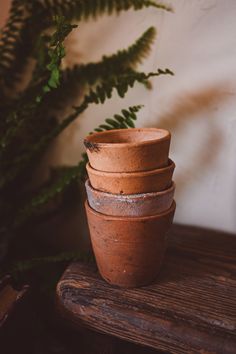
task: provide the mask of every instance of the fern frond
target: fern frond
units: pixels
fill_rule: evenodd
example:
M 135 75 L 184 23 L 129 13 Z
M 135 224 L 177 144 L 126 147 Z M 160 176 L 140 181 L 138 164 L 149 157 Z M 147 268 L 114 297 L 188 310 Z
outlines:
M 80 0 L 38 0 L 38 2 L 42 7 L 47 14 L 54 15 L 62 15 L 70 20 L 74 19 L 79 20 L 85 20 L 91 17 L 95 18 L 101 15 L 106 14 L 119 13 L 124 10 L 126 11 L 132 8 L 135 10 L 140 10 L 146 7 L 154 7 L 161 10 L 172 11 L 171 7 L 160 2 L 145 0 Z
M 163 70 L 158 68 L 157 72 L 151 72 L 147 74 L 142 72 L 135 72 L 128 74 L 121 75 L 118 77 L 111 78 L 105 82 L 98 85 L 93 89 L 92 87 L 89 92 L 85 97 L 84 100 L 80 106 L 74 108 L 74 112 L 65 119 L 49 135 L 43 138 L 42 142 L 48 139 L 50 140 L 59 134 L 72 122 L 76 119 L 78 115 L 82 113 L 88 106 L 89 104 L 93 103 L 97 104 L 102 103 L 107 99 L 111 98 L 113 90 L 115 89 L 120 97 L 124 97 L 130 87 L 133 87 L 134 83 L 137 82 L 141 83 L 147 80 L 151 77 L 156 76 L 170 74 L 168 75 L 173 75 L 173 72 L 168 69 Z
M 35 44 L 43 31 L 51 26 L 51 18 L 56 15 L 65 16 L 67 20 L 85 20 L 91 17 L 95 18 L 100 15 L 105 14 L 117 13 L 131 9 L 138 10 L 148 7 L 154 7 L 161 10 L 172 11 L 170 6 L 155 1 L 143 0 L 52 0 L 36 0 L 28 2 L 18 0 L 14 0 L 11 7 L 9 19 L 3 31 L 2 39 L 0 42 L 0 71 L 1 83 L 0 97 L 5 87 L 13 87 L 19 79 L 30 55 L 32 56 Z
M 59 68 L 60 68 L 61 61 L 65 55 L 65 48 L 63 43 L 65 39 L 72 30 L 78 26 L 69 24 L 71 23 L 66 22 L 64 16 L 54 16 L 54 24 L 57 30 L 53 34 L 51 38 L 48 50 L 49 63 L 45 63 L 44 59 L 41 64 L 39 60 L 38 62 L 40 64 L 38 69 L 36 66 L 36 74 L 38 75 L 33 75 L 34 81 L 36 76 L 36 83 L 37 81 L 37 76 L 42 77 L 46 65 L 46 73 L 50 75 L 48 75 L 47 81 L 43 87 L 41 96 L 49 92 L 53 89 L 55 89 L 59 86 L 60 82 L 60 72 Z M 37 101 L 40 102 L 42 97 L 38 96 L 37 95 Z
M 138 106 L 134 106 L 127 108 L 129 109 L 122 109 L 121 114 L 116 114 L 112 117 L 114 118 L 109 118 L 105 119 L 105 123 L 102 124 L 95 128 L 94 131 L 99 132 L 106 130 L 120 129 L 135 128 L 135 122 L 137 118 L 136 113 L 144 106 L 140 105 L 136 105 Z M 93 132 L 89 133 L 92 134 Z
M 47 204 L 50 200 L 54 199 L 56 195 L 63 193 L 70 184 L 74 181 L 83 178 L 86 172 L 85 167 L 88 160 L 87 155 L 83 153 L 82 159 L 77 166 L 69 167 L 64 169 L 61 176 L 54 182 L 52 186 L 46 187 L 39 191 L 36 196 L 34 196 L 32 200 L 19 211 L 15 220 L 12 227 L 19 227 L 23 223 L 36 212 L 38 213 L 39 208 Z M 119 129 L 134 128 L 135 126 L 134 122 L 137 118 L 136 113 L 144 106 L 140 105 L 136 105 L 122 110 L 120 114 L 115 114 L 113 118 L 109 118 L 105 119 L 105 123 L 98 126 L 94 131 L 98 132 L 106 130 Z
M 47 93 L 58 87 L 60 79 L 60 70 L 59 70 L 62 58 L 65 56 L 65 51 L 63 43 L 64 39 L 72 30 L 75 26 L 65 22 L 64 17 L 55 17 L 54 22 L 56 30 L 52 35 L 49 46 L 46 39 L 43 35 L 40 42 L 44 52 L 46 51 L 43 56 L 43 60 L 39 60 L 34 73 L 29 89 L 24 92 L 15 104 L 14 109 L 6 119 L 6 130 L 2 132 L 2 136 L 0 138 L 0 159 L 10 144 L 11 144 L 22 129 L 26 125 L 37 117 L 37 111 L 40 105 L 39 104 Z M 41 84 L 38 84 L 39 77 L 42 80 Z M 36 80 L 36 90 L 33 85 Z
M 50 264 L 58 263 L 62 262 L 81 261 L 79 262 L 93 263 L 94 259 L 93 255 L 89 252 L 80 252 L 76 251 L 78 252 L 65 252 L 50 256 L 32 258 L 28 260 L 19 261 L 11 265 L 4 273 L 6 274 L 10 274 L 13 278 L 15 280 L 24 273 L 29 271 L 35 268 Z
M 48 105 L 54 109 L 57 110 L 62 108 L 73 101 L 73 98 L 77 97 L 80 90 L 85 90 L 87 85 L 90 86 L 96 84 L 100 81 L 104 81 L 111 77 L 127 73 L 131 73 L 136 67 L 149 53 L 156 34 L 156 31 L 154 27 L 150 27 L 130 46 L 126 49 L 118 51 L 117 53 L 110 56 L 103 56 L 102 61 L 86 64 L 74 65 L 74 67 L 63 70 L 61 74 L 61 84 L 59 88 L 50 93 L 46 99 L 44 106 L 48 111 Z M 148 83 L 143 83 L 148 87 Z
M 89 105 L 93 103 L 97 104 L 102 103 L 107 99 L 111 98 L 113 90 L 115 89 L 120 97 L 124 97 L 130 87 L 133 87 L 136 82 L 142 83 L 146 81 L 151 77 L 163 75 L 173 75 L 173 72 L 168 69 L 163 70 L 158 68 L 157 72 L 151 72 L 147 74 L 142 72 L 135 72 L 131 74 L 126 74 L 119 77 L 112 78 L 106 82 L 96 86 L 95 89 L 91 89 L 84 99 L 80 106 L 74 108 L 74 112 L 71 114 L 47 134 L 46 134 L 36 143 L 32 146 L 29 146 L 27 152 L 7 164 L 7 170 L 6 175 L 0 177 L 0 189 L 7 183 L 16 177 L 20 170 L 24 168 L 32 159 L 38 157 L 45 149 L 52 140 L 57 136 L 78 117 L 78 115 L 87 109 Z
M 37 6 L 32 7 L 32 1 L 28 2 L 19 0 L 14 0 L 11 5 L 9 18 L 5 26 L 2 31 L 3 34 L 0 43 L 1 63 L 3 63 L 0 68 L 1 83 L 0 88 L 1 92 L 7 91 L 8 94 L 15 94 L 15 86 L 20 80 L 28 63 L 29 57 L 32 56 L 34 46 L 43 30 L 48 27 L 45 24 L 45 18 L 39 19 L 35 14 L 35 10 Z M 15 19 L 17 19 L 17 23 L 15 24 Z M 6 42 L 8 46 L 5 46 Z
M 31 216 L 36 212 L 38 213 L 38 209 L 43 206 L 47 204 L 47 203 L 58 195 L 64 192 L 67 187 L 74 181 L 82 178 L 85 173 L 85 168 L 87 161 L 87 155 L 83 153 L 81 162 L 77 165 L 72 167 L 64 168 L 64 170 L 57 180 L 54 182 L 52 186 L 44 187 L 33 197 L 31 201 L 26 204 L 17 214 L 16 218 L 13 224 L 13 228 L 19 227 L 23 223 Z
M 6 25 L 2 30 L 0 36 L 0 87 L 3 91 L 4 84 L 5 84 L 4 80 L 9 80 L 6 74 L 12 66 L 13 62 L 15 59 L 18 46 L 16 43 L 20 44 L 21 38 L 21 30 L 24 23 L 25 17 L 24 5 L 21 1 L 17 0 L 13 0 L 10 10 L 9 18 Z
M 123 72 L 127 69 L 133 69 L 138 65 L 136 64 L 142 63 L 143 59 L 149 54 L 151 47 L 156 35 L 156 31 L 154 27 L 151 27 L 145 31 L 140 38 L 138 38 L 134 44 L 130 46 L 126 49 L 118 51 L 117 53 L 110 56 L 104 56 L 100 62 L 86 64 L 76 65 L 72 68 L 65 69 L 62 74 L 62 80 L 63 86 L 67 85 L 71 85 L 73 81 L 81 83 L 88 82 L 90 85 L 95 83 L 98 79 L 105 78 L 119 74 Z

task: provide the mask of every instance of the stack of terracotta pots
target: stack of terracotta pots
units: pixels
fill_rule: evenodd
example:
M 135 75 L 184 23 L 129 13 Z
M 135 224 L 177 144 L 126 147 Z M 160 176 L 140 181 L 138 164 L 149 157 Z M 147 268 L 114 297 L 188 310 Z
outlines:
M 144 129 L 122 129 L 96 133 L 88 136 L 84 141 L 89 159 L 87 170 L 89 178 L 86 182 L 87 198 L 86 209 L 92 244 L 100 274 L 109 283 L 123 287 L 136 287 L 148 284 L 154 280 L 157 276 L 162 262 L 166 247 L 166 236 L 172 222 L 175 210 L 175 203 L 173 199 L 175 186 L 171 179 L 176 165 L 169 158 L 170 134 L 167 130 L 152 128 Z

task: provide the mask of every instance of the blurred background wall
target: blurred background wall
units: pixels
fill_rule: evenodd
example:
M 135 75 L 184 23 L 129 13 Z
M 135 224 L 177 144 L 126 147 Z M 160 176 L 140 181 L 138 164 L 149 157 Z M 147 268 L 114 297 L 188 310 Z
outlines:
M 158 35 L 151 54 L 141 69 L 148 71 L 168 67 L 176 73 L 174 77 L 165 76 L 153 80 L 153 91 L 148 91 L 138 85 L 122 100 L 115 96 L 103 106 L 93 106 L 70 127 L 62 135 L 51 153 L 50 160 L 52 164 L 68 164 L 77 162 L 83 149 L 82 138 L 106 118 L 129 105 L 143 103 L 145 107 L 139 116 L 138 126 L 150 126 L 166 128 L 172 132 L 171 156 L 176 163 L 175 180 L 177 184 L 176 198 L 177 202 L 176 222 L 199 225 L 236 232 L 236 177 L 236 43 L 235 39 L 236 27 L 236 0 L 172 0 L 168 2 L 173 5 L 175 12 L 171 14 L 150 9 L 137 12 L 130 11 L 117 17 L 103 17 L 85 24 L 81 24 L 68 41 L 68 56 L 66 60 L 69 65 L 79 60 L 83 62 L 99 60 L 103 54 L 110 54 L 131 44 L 148 27 L 154 25 L 158 30 Z M 10 2 L 8 0 L 0 0 L 0 25 L 4 25 Z

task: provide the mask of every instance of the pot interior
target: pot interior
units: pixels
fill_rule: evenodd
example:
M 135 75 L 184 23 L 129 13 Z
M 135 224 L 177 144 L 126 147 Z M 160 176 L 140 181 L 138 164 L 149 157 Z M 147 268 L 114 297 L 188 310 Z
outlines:
M 86 138 L 86 140 L 92 143 L 111 144 L 126 144 L 139 143 L 158 140 L 168 136 L 169 132 L 163 129 L 147 128 L 145 129 L 124 129 L 107 131 L 99 133 L 92 134 L 92 135 Z

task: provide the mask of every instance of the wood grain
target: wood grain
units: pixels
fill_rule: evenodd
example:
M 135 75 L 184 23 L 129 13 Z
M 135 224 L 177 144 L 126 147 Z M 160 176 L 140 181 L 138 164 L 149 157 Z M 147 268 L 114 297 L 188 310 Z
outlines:
M 60 315 L 76 328 L 83 326 L 104 333 L 129 341 L 171 353 L 209 353 L 236 354 L 236 237 L 227 234 L 185 226 L 176 225 L 172 228 L 169 238 L 169 246 L 162 270 L 156 282 L 150 286 L 137 289 L 120 289 L 109 285 L 102 280 L 96 269 L 91 266 L 78 263 L 72 263 L 65 272 L 57 287 L 57 304 Z

